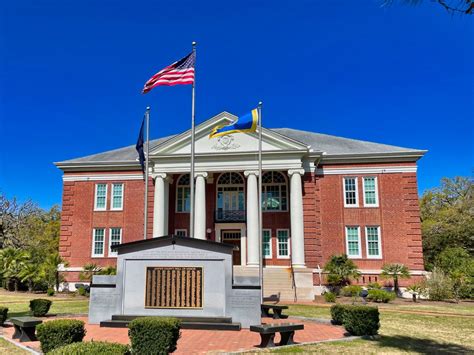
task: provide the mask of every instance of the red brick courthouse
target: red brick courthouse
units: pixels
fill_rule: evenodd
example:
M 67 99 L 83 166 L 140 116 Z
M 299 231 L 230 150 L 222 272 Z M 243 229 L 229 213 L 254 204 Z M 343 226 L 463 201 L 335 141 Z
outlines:
M 383 263 L 402 263 L 408 266 L 413 276 L 424 273 L 417 187 L 417 162 L 426 151 L 369 142 L 286 128 L 263 130 L 263 247 L 265 271 L 265 293 L 291 299 L 297 294 L 299 299 L 309 299 L 320 290 L 320 270 L 331 255 L 345 253 L 358 265 L 362 274 L 359 283 L 364 284 L 378 280 Z M 78 280 L 78 275 L 85 264 L 114 265 L 116 256 L 110 245 L 143 239 L 144 184 L 134 145 L 102 153 L 56 163 L 63 172 L 63 206 L 60 243 L 60 254 L 69 264 L 61 268 L 70 287 Z M 210 139 L 209 134 L 215 126 L 226 124 L 237 118 L 231 114 L 224 112 L 196 126 L 196 195 L 195 238 L 206 239 L 235 244 L 239 248 L 234 253 L 234 275 L 247 276 L 256 274 L 258 263 L 258 173 L 257 154 L 258 142 L 256 134 L 238 134 Z M 186 132 L 152 141 L 150 147 L 150 167 L 147 238 L 170 234 L 187 235 L 189 226 L 190 131 Z

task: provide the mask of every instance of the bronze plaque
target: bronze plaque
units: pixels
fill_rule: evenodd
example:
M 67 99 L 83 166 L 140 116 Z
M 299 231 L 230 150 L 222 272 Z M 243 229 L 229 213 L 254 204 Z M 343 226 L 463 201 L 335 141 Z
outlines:
M 203 276 L 202 267 L 147 267 L 146 272 L 146 281 L 145 308 L 202 308 L 202 298 Z

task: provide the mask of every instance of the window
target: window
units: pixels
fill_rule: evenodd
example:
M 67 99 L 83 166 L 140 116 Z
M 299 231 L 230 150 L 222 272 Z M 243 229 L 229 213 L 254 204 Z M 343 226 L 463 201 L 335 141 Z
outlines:
M 241 174 L 233 172 L 228 172 L 220 175 L 217 181 L 216 213 L 216 221 L 222 221 L 233 222 L 244 221 L 246 216 L 245 207 L 245 192 L 244 194 L 245 181 Z
M 263 229 L 262 234 L 263 243 L 262 247 L 263 257 L 268 258 L 272 258 L 272 253 L 271 234 L 271 230 L 269 229 Z
M 95 204 L 94 209 L 97 210 L 106 210 L 107 189 L 107 185 L 105 184 L 96 184 L 95 197 Z
M 120 228 L 112 228 L 110 229 L 109 240 L 109 257 L 113 257 L 117 256 L 117 251 L 116 251 L 111 250 L 112 246 L 121 244 L 122 236 L 122 229 Z
M 357 225 L 357 227 L 346 227 L 346 246 L 347 254 L 349 258 L 361 258 L 360 234 L 360 229 Z
M 264 211 L 287 211 L 287 183 L 285 178 L 283 174 L 279 172 L 275 172 L 271 171 L 263 174 L 262 181 L 262 207 Z
M 112 205 L 111 209 L 114 210 L 122 210 L 123 208 L 123 185 L 124 184 L 121 183 L 117 184 L 112 184 Z
M 380 227 L 378 226 L 369 226 L 371 227 L 366 227 L 366 240 L 367 254 L 367 258 L 381 258 L 381 248 L 380 231 Z
M 177 236 L 186 237 L 187 235 L 187 229 L 175 229 L 175 235 Z
M 106 229 L 100 228 L 98 229 L 93 229 L 93 238 L 92 253 L 92 257 L 103 257 L 104 255 L 105 230 Z
M 182 175 L 179 179 L 177 183 L 176 206 L 176 212 L 190 212 L 190 178 L 189 174 L 185 174 L 187 175 Z
M 357 182 L 357 178 L 355 177 L 345 177 L 344 180 L 344 203 L 345 207 L 358 207 L 358 199 Z
M 287 230 L 277 230 L 277 257 L 280 258 L 289 258 L 289 231 Z
M 363 180 L 364 203 L 364 206 L 371 207 L 378 207 L 378 201 L 377 182 L 377 178 L 375 177 L 364 177 Z

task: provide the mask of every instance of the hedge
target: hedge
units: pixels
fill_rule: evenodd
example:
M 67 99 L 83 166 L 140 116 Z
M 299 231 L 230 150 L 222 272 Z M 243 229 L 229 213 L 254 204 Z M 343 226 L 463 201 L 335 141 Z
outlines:
M 354 297 L 359 296 L 362 290 L 362 287 L 357 285 L 350 285 L 343 287 L 341 291 L 342 295 L 346 297 Z
M 86 333 L 83 321 L 71 319 L 57 319 L 59 320 L 54 320 L 43 323 L 37 326 L 37 337 L 41 344 L 41 348 L 44 353 L 47 353 L 62 346 L 82 341 Z
M 336 302 L 336 294 L 332 292 L 327 292 L 325 293 L 324 294 L 324 298 L 326 302 L 331 303 L 332 303 Z
M 351 305 L 345 307 L 343 313 L 343 324 L 346 330 L 353 335 L 361 336 L 364 335 L 376 335 L 380 326 L 379 313 L 378 308 L 374 307 L 366 306 L 355 306 Z
M 126 355 L 130 354 L 130 350 L 128 346 L 123 344 L 104 342 L 77 342 L 79 343 L 74 343 L 64 346 L 57 348 L 47 354 L 52 355 L 68 355 L 72 354 L 77 355 L 101 354 L 114 355 Z
M 7 318 L 8 310 L 10 310 L 6 307 L 1 307 L 0 305 L 0 326 L 4 326 L 3 325 Z
M 30 309 L 35 317 L 45 316 L 48 312 L 51 306 L 52 302 L 52 301 L 45 299 L 34 299 L 30 301 Z
M 181 324 L 179 320 L 175 318 L 155 317 L 144 317 L 142 318 L 137 318 L 129 323 L 129 335 L 131 343 L 131 347 L 132 353 L 141 355 L 154 354 L 165 354 L 173 352 L 176 348 L 177 342 L 180 336 L 180 330 Z
M 341 325 L 343 324 L 345 309 L 349 305 L 336 304 L 332 306 L 331 306 L 330 310 L 332 319 L 332 323 L 336 325 Z
M 379 303 L 387 303 L 395 299 L 396 297 L 395 293 L 393 292 L 389 292 L 384 290 L 378 289 L 372 289 L 368 291 L 367 299 L 374 302 Z

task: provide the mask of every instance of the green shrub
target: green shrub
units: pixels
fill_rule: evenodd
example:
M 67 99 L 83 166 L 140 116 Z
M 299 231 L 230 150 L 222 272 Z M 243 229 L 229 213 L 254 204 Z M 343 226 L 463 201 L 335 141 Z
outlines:
M 331 306 L 330 310 L 332 319 L 332 323 L 338 325 L 342 325 L 344 320 L 344 316 L 345 310 L 348 306 L 349 305 L 336 304 L 332 306 Z
M 49 353 L 51 355 L 68 355 L 72 354 L 77 355 L 101 354 L 112 355 L 121 355 L 130 354 L 129 347 L 126 345 L 116 343 L 102 342 L 78 342 L 57 348 Z
M 175 318 L 170 318 L 145 317 L 141 318 L 137 318 L 130 322 L 128 332 L 131 343 L 132 354 L 165 354 L 173 352 L 176 348 L 177 342 L 180 336 L 180 329 L 181 325 L 179 320 Z
M 374 302 L 381 303 L 387 303 L 395 299 L 397 295 L 393 292 L 389 292 L 384 290 L 378 289 L 370 289 L 372 290 L 368 290 L 367 300 Z
M 43 323 L 37 326 L 37 337 L 41 344 L 41 348 L 44 353 L 47 353 L 62 346 L 82 341 L 86 333 L 83 321 L 70 319 L 57 319 L 59 320 L 54 320 Z
M 381 285 L 377 282 L 372 282 L 368 284 L 367 287 L 369 289 L 381 289 Z
M 336 302 L 336 294 L 332 292 L 327 292 L 325 293 L 324 294 L 324 298 L 326 302 L 331 303 L 332 303 Z
M 379 315 L 378 308 L 374 307 L 366 306 L 357 306 L 349 305 L 344 308 L 343 315 L 343 324 L 345 328 L 350 334 L 358 336 L 367 335 L 376 335 L 380 326 Z
M 47 295 L 49 296 L 53 296 L 55 293 L 54 289 L 50 288 L 48 288 L 47 291 Z
M 434 267 L 430 277 L 426 281 L 426 287 L 428 291 L 429 299 L 436 301 L 442 301 L 453 298 L 453 282 L 451 279 L 444 271 L 437 267 Z
M 7 318 L 8 310 L 10 310 L 6 307 L 1 307 L 0 305 L 0 326 L 4 326 L 3 325 Z
M 82 296 L 86 296 L 88 295 L 87 290 L 83 287 L 81 287 L 77 289 L 77 293 Z
M 341 291 L 342 295 L 346 297 L 354 297 L 359 296 L 362 290 L 362 288 L 361 286 L 353 285 L 349 285 L 344 287 L 343 287 Z
M 48 312 L 51 306 L 52 302 L 52 301 L 45 299 L 34 299 L 30 301 L 30 309 L 35 317 L 45 316 Z

